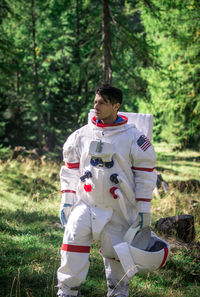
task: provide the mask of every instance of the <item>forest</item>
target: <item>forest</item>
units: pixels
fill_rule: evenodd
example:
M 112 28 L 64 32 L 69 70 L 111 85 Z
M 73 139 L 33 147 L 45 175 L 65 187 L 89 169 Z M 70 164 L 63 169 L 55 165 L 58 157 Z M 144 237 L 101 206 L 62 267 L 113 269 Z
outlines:
M 171 247 L 169 259 L 165 267 L 153 272 L 134 276 L 130 285 L 130 297 L 200 297 L 200 179 L 199 172 L 200 148 L 200 0 L 25 0 L 0 0 L 0 248 L 0 297 L 54 297 L 57 293 L 57 270 L 60 264 L 60 249 L 64 230 L 60 224 L 59 213 L 61 199 L 59 173 L 62 162 L 62 146 L 68 135 L 76 129 L 87 123 L 89 110 L 93 107 L 96 87 L 107 82 L 122 90 L 124 99 L 120 110 L 125 112 L 154 114 L 153 141 L 157 156 L 156 171 L 162 179 L 159 188 L 154 192 L 151 206 L 152 230 L 167 241 Z M 81 289 L 82 297 L 101 297 L 107 295 L 107 286 L 102 258 L 99 252 L 100 247 L 98 242 L 94 242 L 91 247 L 89 274 Z M 195 231 L 193 240 L 183 241 L 174 230 L 170 233 L 156 230 L 156 223 L 161 218 L 177 216 L 188 213 L 193 218 Z
M 199 78 L 200 70 L 200 2 L 196 0 L 106 0 L 34 0 L 26 1 L 0 0 L 0 7 L 0 111 L 0 135 L 1 147 L 9 147 L 22 146 L 28 149 L 36 148 L 40 154 L 47 152 L 58 154 L 61 150 L 62 145 L 69 133 L 87 122 L 88 111 L 93 107 L 95 88 L 105 82 L 110 83 L 123 91 L 124 99 L 121 110 L 131 112 L 152 113 L 154 117 L 154 142 L 176 143 L 178 149 L 192 148 L 198 150 L 200 146 L 200 102 L 199 98 L 200 82 Z

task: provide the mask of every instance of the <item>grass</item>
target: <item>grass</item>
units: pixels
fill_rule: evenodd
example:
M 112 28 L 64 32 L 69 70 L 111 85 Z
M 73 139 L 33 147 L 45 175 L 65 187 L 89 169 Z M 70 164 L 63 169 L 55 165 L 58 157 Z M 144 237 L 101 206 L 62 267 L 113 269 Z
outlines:
M 44 158 L 40 160 L 32 160 L 24 158 L 13 160 L 4 158 L 0 165 L 0 255 L 0 297 L 56 297 L 56 271 L 60 262 L 60 248 L 62 241 L 63 231 L 60 227 L 58 213 L 60 202 L 60 188 L 58 175 L 60 164 Z M 196 237 L 194 242 L 189 244 L 182 242 L 174 236 L 160 235 L 171 243 L 171 252 L 169 261 L 163 269 L 151 273 L 134 276 L 131 282 L 130 297 L 200 297 L 199 279 L 200 275 L 200 266 L 199 261 L 200 247 L 199 228 L 200 210 L 200 189 L 188 187 L 177 187 L 177 181 L 183 181 L 187 184 L 189 180 L 195 180 L 199 182 L 199 165 L 200 153 L 193 151 L 178 152 L 169 147 L 162 144 L 156 147 L 158 157 L 157 170 L 161 173 L 164 180 L 169 183 L 169 191 L 165 193 L 161 188 L 159 192 L 159 197 L 154 197 L 152 204 L 153 229 L 158 218 L 165 216 L 176 215 L 182 213 L 193 214 L 195 218 Z M 94 243 L 91 250 L 90 261 L 90 268 L 87 280 L 82 287 L 82 297 L 94 296 L 99 297 L 106 296 L 106 283 L 104 275 L 104 267 L 99 251 L 99 243 Z
M 193 150 L 179 151 L 175 150 L 173 146 L 167 146 L 163 143 L 160 144 L 156 145 L 157 161 L 156 171 L 162 174 L 161 175 L 165 182 L 167 182 L 169 186 L 169 190 L 165 193 L 162 188 L 159 190 L 160 198 L 154 197 L 152 204 L 152 208 L 153 222 L 163 216 L 171 216 L 183 214 L 193 214 L 195 221 L 196 235 L 196 239 L 199 243 L 200 239 L 200 152 L 194 151 Z
M 184 181 L 194 179 L 198 180 L 200 183 L 200 174 L 199 170 L 200 164 L 200 153 L 196 151 L 190 150 L 181 151 L 177 150 L 174 146 L 163 143 L 156 145 L 157 161 L 157 170 L 161 172 L 165 181 L 171 182 L 180 180 Z

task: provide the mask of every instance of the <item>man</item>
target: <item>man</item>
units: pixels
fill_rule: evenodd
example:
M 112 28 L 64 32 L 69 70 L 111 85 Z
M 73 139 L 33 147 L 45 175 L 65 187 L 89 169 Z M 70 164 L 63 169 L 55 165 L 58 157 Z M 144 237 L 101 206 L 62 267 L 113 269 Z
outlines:
M 116 260 L 116 255 L 113 246 L 123 241 L 124 236 L 131 225 L 140 228 L 150 225 L 150 204 L 156 180 L 156 175 L 153 171 L 156 159 L 155 152 L 149 140 L 132 124 L 128 124 L 128 119 L 118 113 L 122 100 L 122 91 L 109 85 L 104 85 L 97 89 L 94 104 L 95 115 L 91 122 L 71 134 L 63 146 L 64 165 L 60 172 L 62 199 L 60 214 L 61 221 L 65 228 L 61 253 L 61 265 L 58 271 L 58 297 L 79 296 L 79 288 L 86 278 L 89 267 L 89 254 L 92 240 L 101 240 L 101 250 L 105 267 L 108 290 L 107 296 L 128 297 L 130 277 L 126 275 L 119 260 Z

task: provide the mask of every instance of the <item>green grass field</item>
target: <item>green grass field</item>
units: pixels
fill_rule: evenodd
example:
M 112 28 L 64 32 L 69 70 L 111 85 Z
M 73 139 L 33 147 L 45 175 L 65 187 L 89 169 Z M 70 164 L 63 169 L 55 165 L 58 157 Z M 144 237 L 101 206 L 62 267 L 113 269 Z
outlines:
M 60 248 L 62 241 L 63 229 L 60 228 L 58 214 L 60 202 L 59 169 L 61 164 L 44 158 L 38 161 L 22 158 L 17 160 L 5 159 L 0 164 L 0 284 L 0 297 L 56 297 L 56 271 L 60 262 Z M 199 169 L 200 153 L 193 151 L 180 152 L 162 144 L 156 147 L 158 157 L 157 169 L 162 175 L 163 179 L 169 183 L 169 191 L 165 193 L 159 189 L 159 197 L 154 196 L 152 207 L 153 229 L 156 220 L 162 217 L 184 213 L 194 215 L 195 219 L 196 238 L 194 242 L 190 244 L 183 243 L 174 236 L 160 235 L 171 243 L 171 251 L 169 261 L 163 269 L 143 275 L 137 275 L 132 278 L 130 297 L 175 297 L 200 297 L 200 291 L 200 201 L 200 182 Z M 82 297 L 95 296 L 99 297 L 106 296 L 106 283 L 104 275 L 104 269 L 101 257 L 98 251 L 100 246 L 95 242 L 92 247 L 90 258 L 91 264 L 87 280 L 82 288 Z M 191 188 L 191 180 L 197 180 Z M 181 185 L 179 181 L 184 181 Z

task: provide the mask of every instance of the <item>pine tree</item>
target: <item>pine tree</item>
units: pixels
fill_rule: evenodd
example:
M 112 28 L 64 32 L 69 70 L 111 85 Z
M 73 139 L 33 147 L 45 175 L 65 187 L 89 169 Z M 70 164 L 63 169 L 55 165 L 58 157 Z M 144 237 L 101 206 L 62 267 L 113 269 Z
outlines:
M 200 123 L 198 119 L 200 114 L 199 93 L 200 88 L 199 79 L 199 59 L 200 29 L 199 20 L 200 6 L 199 1 L 182 1 L 178 0 L 161 2 L 157 0 L 153 0 L 154 9 L 145 5 L 141 6 L 142 16 L 143 22 L 147 36 L 148 43 L 155 48 L 155 62 L 149 70 L 143 71 L 143 76 L 148 82 L 148 91 L 151 98 L 152 106 L 152 111 L 157 119 L 156 122 L 156 133 L 161 135 L 161 137 L 167 141 L 178 142 L 180 148 L 189 147 L 199 147 L 200 143 Z

